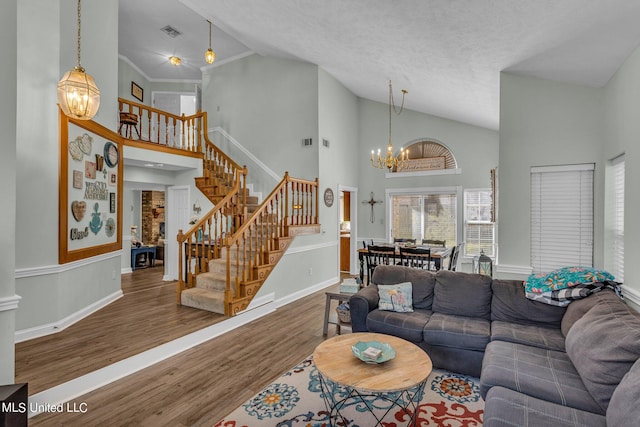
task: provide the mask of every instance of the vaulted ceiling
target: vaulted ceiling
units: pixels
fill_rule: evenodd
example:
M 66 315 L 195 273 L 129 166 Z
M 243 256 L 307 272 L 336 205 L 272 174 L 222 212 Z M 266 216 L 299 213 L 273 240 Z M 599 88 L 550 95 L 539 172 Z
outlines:
M 213 22 L 213 48 L 217 56 L 215 66 L 252 53 L 301 60 L 319 65 L 359 97 L 387 103 L 389 79 L 398 93 L 401 88 L 408 90 L 406 107 L 414 110 L 492 129 L 498 129 L 500 72 L 504 71 L 572 83 L 600 87 L 607 82 L 640 41 L 640 1 L 628 0 L 321 0 L 119 0 L 119 53 L 152 80 L 196 81 L 201 79 L 205 51 L 209 44 L 209 19 Z M 183 33 L 174 39 L 160 30 L 168 25 Z M 183 61 L 179 67 L 168 64 L 169 55 L 178 55 Z

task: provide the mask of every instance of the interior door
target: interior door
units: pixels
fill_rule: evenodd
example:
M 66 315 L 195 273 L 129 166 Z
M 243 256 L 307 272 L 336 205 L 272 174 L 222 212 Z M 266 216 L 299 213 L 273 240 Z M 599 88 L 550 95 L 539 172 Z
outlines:
M 187 186 L 172 186 L 167 188 L 166 215 L 166 240 L 168 243 L 166 250 L 165 263 L 166 267 L 165 272 L 165 280 L 178 280 L 178 246 L 176 240 L 178 234 L 178 230 L 186 231 L 189 227 L 190 213 L 190 188 Z

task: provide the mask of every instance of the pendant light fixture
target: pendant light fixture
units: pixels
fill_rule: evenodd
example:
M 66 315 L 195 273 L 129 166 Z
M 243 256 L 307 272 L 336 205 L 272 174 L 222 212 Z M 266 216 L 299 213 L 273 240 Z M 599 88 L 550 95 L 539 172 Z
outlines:
M 93 77 L 86 73 L 80 63 L 81 43 L 81 0 L 77 1 L 77 62 L 74 69 L 66 72 L 58 84 L 57 89 L 57 94 L 58 102 L 63 111 L 67 116 L 81 120 L 90 120 L 94 117 L 98 110 L 100 102 L 100 92 L 94 81 Z
M 207 20 L 209 24 L 209 47 L 205 54 L 205 60 L 208 64 L 212 64 L 215 61 L 216 55 L 211 46 L 212 40 L 212 25 L 211 21 Z
M 397 116 L 403 112 L 405 96 L 408 92 L 402 88 L 402 102 L 400 108 L 397 109 L 394 102 L 391 81 L 389 81 L 389 100 L 388 104 L 389 110 L 389 135 L 388 144 L 385 157 L 383 157 L 380 149 L 377 150 L 377 159 L 374 152 L 372 149 L 370 160 L 373 167 L 382 169 L 387 168 L 390 173 L 405 165 L 409 159 L 409 151 L 401 148 L 399 154 L 395 156 L 392 141 L 391 125 L 392 123 L 392 110 Z

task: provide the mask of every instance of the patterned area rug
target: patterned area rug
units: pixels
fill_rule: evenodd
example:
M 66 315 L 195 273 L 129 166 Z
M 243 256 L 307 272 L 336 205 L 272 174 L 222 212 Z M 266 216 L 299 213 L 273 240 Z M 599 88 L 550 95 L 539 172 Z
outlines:
M 322 394 L 319 375 L 311 356 L 279 378 L 215 425 L 215 427 L 252 427 L 257 426 L 298 427 L 322 427 L 329 426 L 329 413 L 326 408 Z M 448 427 L 465 426 L 473 427 L 482 425 L 484 402 L 480 396 L 478 379 L 441 370 L 434 369 L 427 381 L 418 406 L 417 426 L 444 426 Z M 386 413 L 380 425 L 384 427 L 406 426 L 412 414 L 387 403 L 395 396 L 381 395 L 369 398 L 368 404 L 375 409 L 374 413 L 380 418 Z M 375 425 L 376 421 L 363 403 L 353 399 L 346 403 L 341 411 L 346 420 L 334 421 L 334 425 L 342 427 L 369 427 Z

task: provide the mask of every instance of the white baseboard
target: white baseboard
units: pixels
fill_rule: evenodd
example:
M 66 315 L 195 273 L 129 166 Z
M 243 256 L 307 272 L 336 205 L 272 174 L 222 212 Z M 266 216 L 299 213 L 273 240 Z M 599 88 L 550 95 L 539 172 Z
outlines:
M 82 319 L 115 301 L 123 296 L 122 290 L 119 290 L 86 307 L 56 322 L 51 323 L 31 328 L 20 330 L 15 332 L 15 342 L 17 343 L 59 332 L 63 330 Z
M 174 279 L 168 275 L 163 275 L 163 276 L 162 280 L 165 281 L 173 281 Z
M 129 274 L 133 272 L 133 271 L 130 267 L 128 268 L 122 268 L 121 270 L 121 274 Z
M 323 289 L 336 283 L 340 282 L 339 277 L 334 277 L 319 283 L 313 286 L 288 295 L 275 301 L 276 305 L 278 308 Z

